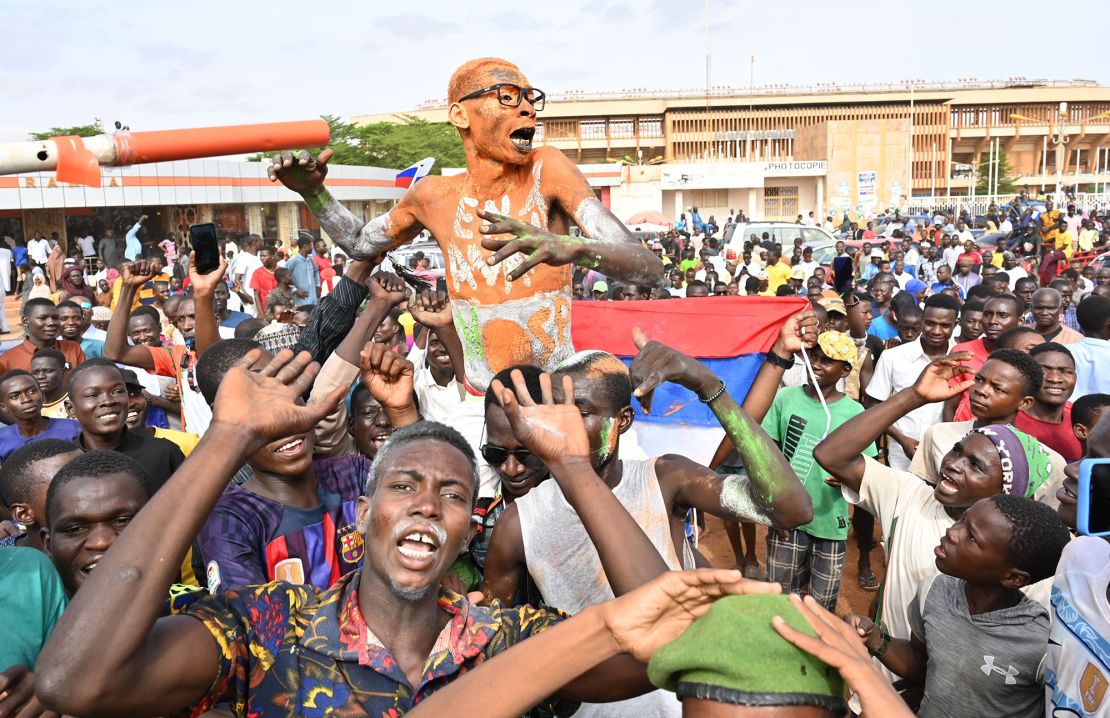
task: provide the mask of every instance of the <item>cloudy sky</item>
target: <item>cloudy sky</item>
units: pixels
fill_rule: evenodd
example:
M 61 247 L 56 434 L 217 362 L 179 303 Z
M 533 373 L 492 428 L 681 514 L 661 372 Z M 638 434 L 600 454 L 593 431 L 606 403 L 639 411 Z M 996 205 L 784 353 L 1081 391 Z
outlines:
M 1014 0 L 871 3 L 858 0 L 788 0 L 738 1 L 706 0 L 562 0 L 545 4 L 484 0 L 468 3 L 434 0 L 419 2 L 306 2 L 229 0 L 177 2 L 2 0 L 0 12 L 5 30 L 0 52 L 0 141 L 25 139 L 27 131 L 103 120 L 107 126 L 118 119 L 138 130 L 400 111 L 442 96 L 452 69 L 471 56 L 498 55 L 519 63 L 533 84 L 548 91 L 705 87 L 707 13 L 714 84 L 746 86 L 752 54 L 756 84 L 883 81 L 966 78 L 1086 78 L 1110 85 L 1110 55 L 1093 27 L 1104 27 L 1110 16 L 1105 0 L 1079 0 L 1063 5 Z M 1046 23 L 1062 29 L 1059 37 L 1044 33 Z

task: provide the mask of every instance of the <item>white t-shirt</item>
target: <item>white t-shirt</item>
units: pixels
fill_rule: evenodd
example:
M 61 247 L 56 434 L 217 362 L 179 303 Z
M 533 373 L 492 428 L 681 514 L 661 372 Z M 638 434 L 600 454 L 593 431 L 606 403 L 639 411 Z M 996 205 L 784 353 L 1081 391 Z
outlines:
M 44 239 L 32 239 L 27 244 L 28 254 L 35 263 L 40 264 L 45 264 L 48 258 L 50 247 L 48 240 Z
M 1052 620 L 1045 671 L 1046 715 L 1083 717 L 1106 716 L 1110 711 L 1110 637 L 1110 608 L 1106 596 L 1107 586 L 1110 581 L 1110 543 L 1099 537 L 1077 537 L 1063 551 L 1052 586 L 1050 615 Z
M 884 351 L 876 364 L 872 378 L 866 389 L 867 395 L 880 401 L 888 399 L 895 393 L 913 385 L 924 368 L 930 363 L 930 358 L 924 353 L 920 338 L 913 342 Z M 942 421 L 943 403 L 937 402 L 928 404 L 912 411 L 896 421 L 893 426 L 896 430 L 920 441 L 927 428 Z M 910 459 L 897 442 L 889 441 L 889 459 L 892 467 L 904 471 L 910 470 Z M 949 340 L 949 352 L 955 342 Z
M 999 232 L 1010 233 L 1013 231 L 1013 227 L 1012 222 L 1008 219 L 1003 220 L 999 226 Z
M 414 381 L 414 390 L 417 396 L 422 416 L 427 420 L 446 423 L 465 399 L 466 393 L 456 378 L 452 378 L 447 386 L 441 386 L 437 384 L 427 363 L 427 350 L 414 344 L 407 357 L 415 368 Z
M 90 235 L 82 237 L 78 237 L 76 241 L 80 247 L 84 257 L 91 257 L 96 254 L 94 238 Z
M 1009 278 L 1009 286 L 1011 290 L 1016 290 L 1016 285 L 1019 280 L 1029 276 L 1028 272 L 1019 265 L 1011 269 L 1003 269 Z
M 800 261 L 794 265 L 794 268 L 803 270 L 807 279 L 812 276 L 815 269 L 821 265 L 814 261 L 804 262 L 806 261 Z

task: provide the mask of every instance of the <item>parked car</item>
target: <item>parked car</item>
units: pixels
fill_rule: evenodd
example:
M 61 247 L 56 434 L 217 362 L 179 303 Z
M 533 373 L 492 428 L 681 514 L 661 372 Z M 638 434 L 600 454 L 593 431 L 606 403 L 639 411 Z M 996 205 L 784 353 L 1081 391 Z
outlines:
M 765 232 L 774 243 L 783 247 L 785 252 L 789 252 L 796 238 L 801 238 L 806 246 L 813 246 L 820 242 L 832 241 L 835 245 L 835 237 L 820 226 L 810 226 L 784 222 L 756 222 L 747 224 L 737 224 L 726 228 L 723 238 L 726 250 L 725 254 L 726 260 L 732 261 L 742 256 L 744 242 L 754 235 L 761 241 Z
M 813 251 L 813 260 L 822 266 L 831 267 L 833 258 L 836 256 L 836 243 L 839 241 L 844 241 L 846 251 L 850 256 L 854 256 L 861 248 L 865 240 L 839 240 L 834 239 L 821 241 L 809 246 Z
M 410 269 L 415 268 L 417 252 L 421 252 L 431 262 L 427 273 L 431 279 L 438 280 L 445 276 L 446 267 L 443 253 L 435 241 L 418 239 L 413 242 L 390 252 L 386 255 L 395 263 Z

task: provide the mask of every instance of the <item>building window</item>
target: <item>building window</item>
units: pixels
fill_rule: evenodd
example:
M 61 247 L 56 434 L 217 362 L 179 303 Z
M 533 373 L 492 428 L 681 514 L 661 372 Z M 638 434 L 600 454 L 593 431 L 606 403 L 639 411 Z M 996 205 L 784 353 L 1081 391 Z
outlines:
M 727 189 L 707 189 L 703 190 L 693 190 L 691 194 L 692 196 L 691 206 L 696 206 L 700 208 L 723 208 L 728 206 Z
M 658 117 L 639 118 L 639 134 L 641 138 L 663 138 L 662 123 L 662 119 Z
M 764 221 L 795 221 L 799 212 L 799 186 L 780 186 L 778 187 L 764 187 Z
M 634 124 L 632 119 L 614 119 L 609 121 L 609 135 L 611 138 L 624 139 L 635 137 L 634 130 Z
M 580 135 L 581 139 L 605 139 L 605 128 L 606 124 L 604 120 L 593 120 L 585 121 L 579 122 L 580 130 Z

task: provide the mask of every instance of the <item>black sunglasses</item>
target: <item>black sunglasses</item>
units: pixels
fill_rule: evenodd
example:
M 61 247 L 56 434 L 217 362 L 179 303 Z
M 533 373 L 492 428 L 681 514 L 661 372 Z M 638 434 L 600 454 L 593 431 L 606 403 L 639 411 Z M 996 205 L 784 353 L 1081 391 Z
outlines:
M 520 106 L 522 99 L 527 99 L 534 107 L 537 112 L 542 111 L 545 105 L 546 96 L 544 92 L 535 88 L 523 88 L 515 84 L 507 83 L 499 83 L 472 92 L 460 98 L 459 102 L 469 99 L 473 99 L 492 91 L 496 91 L 499 103 L 505 106 L 514 108 Z
M 511 450 L 495 445 L 485 444 L 480 447 L 480 452 L 485 460 L 493 467 L 499 467 L 505 462 L 510 454 L 521 464 L 532 469 L 537 469 L 543 466 L 542 462 L 532 452 L 523 448 Z

